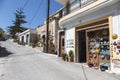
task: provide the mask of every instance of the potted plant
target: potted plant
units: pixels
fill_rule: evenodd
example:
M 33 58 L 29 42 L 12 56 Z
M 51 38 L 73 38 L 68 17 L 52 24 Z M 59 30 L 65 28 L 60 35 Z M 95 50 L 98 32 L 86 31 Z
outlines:
M 73 55 L 74 55 L 72 50 L 69 51 L 68 61 L 72 62 L 73 60 Z
M 31 42 L 30 45 L 33 47 L 31 48 L 35 48 L 35 43 Z
M 34 42 L 32 45 L 32 46 L 34 49 L 36 45 L 35 44 Z
M 63 55 L 62 53 L 62 58 L 65 62 L 68 58 L 68 55 L 65 53 Z

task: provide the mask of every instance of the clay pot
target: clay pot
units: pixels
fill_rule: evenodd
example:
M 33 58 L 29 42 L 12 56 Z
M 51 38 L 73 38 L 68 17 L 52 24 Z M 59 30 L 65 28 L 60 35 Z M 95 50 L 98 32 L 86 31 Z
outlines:
M 93 67 L 93 63 L 89 62 L 88 65 L 90 68 Z
M 106 69 L 106 67 L 104 66 L 100 66 L 100 70 L 102 71 L 105 71 Z

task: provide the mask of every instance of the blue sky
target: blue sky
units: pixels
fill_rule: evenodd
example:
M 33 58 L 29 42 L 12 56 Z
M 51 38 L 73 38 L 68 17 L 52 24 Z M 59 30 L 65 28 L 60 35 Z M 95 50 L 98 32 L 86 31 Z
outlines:
M 39 25 L 40 25 L 44 24 L 44 20 L 46 17 L 46 13 L 47 9 L 46 11 L 47 0 L 5 0 L 0 0 L 0 27 L 5 30 L 6 30 L 7 26 L 9 26 L 13 25 L 12 21 L 15 20 L 15 14 L 14 16 L 15 11 L 19 8 L 24 7 L 24 11 L 26 16 L 26 19 L 25 20 L 29 23 L 27 23 L 22 26 L 29 28 L 35 28 Z M 62 7 L 62 5 L 61 5 L 54 0 L 50 0 L 51 2 L 50 14 L 54 13 L 56 11 Z M 25 6 L 26 1 L 27 1 L 27 3 Z

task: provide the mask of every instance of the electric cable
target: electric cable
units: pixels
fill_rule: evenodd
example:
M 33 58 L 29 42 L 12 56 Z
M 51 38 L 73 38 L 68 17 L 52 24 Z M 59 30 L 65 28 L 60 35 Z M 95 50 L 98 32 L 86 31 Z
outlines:
M 26 6 L 29 0 L 26 0 L 22 8 L 24 9 Z
M 40 3 L 40 4 L 37 9 L 35 13 L 31 19 L 29 24 L 31 24 L 38 13 L 40 8 L 41 8 L 41 7 L 43 0 L 41 0 Z

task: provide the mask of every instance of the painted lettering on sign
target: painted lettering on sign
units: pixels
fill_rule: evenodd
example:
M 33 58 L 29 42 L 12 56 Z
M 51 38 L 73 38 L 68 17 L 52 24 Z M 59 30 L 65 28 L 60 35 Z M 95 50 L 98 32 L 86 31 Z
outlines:
M 74 48 L 74 40 L 72 39 L 70 39 L 66 41 L 66 45 L 68 46 L 65 47 L 70 48 Z

